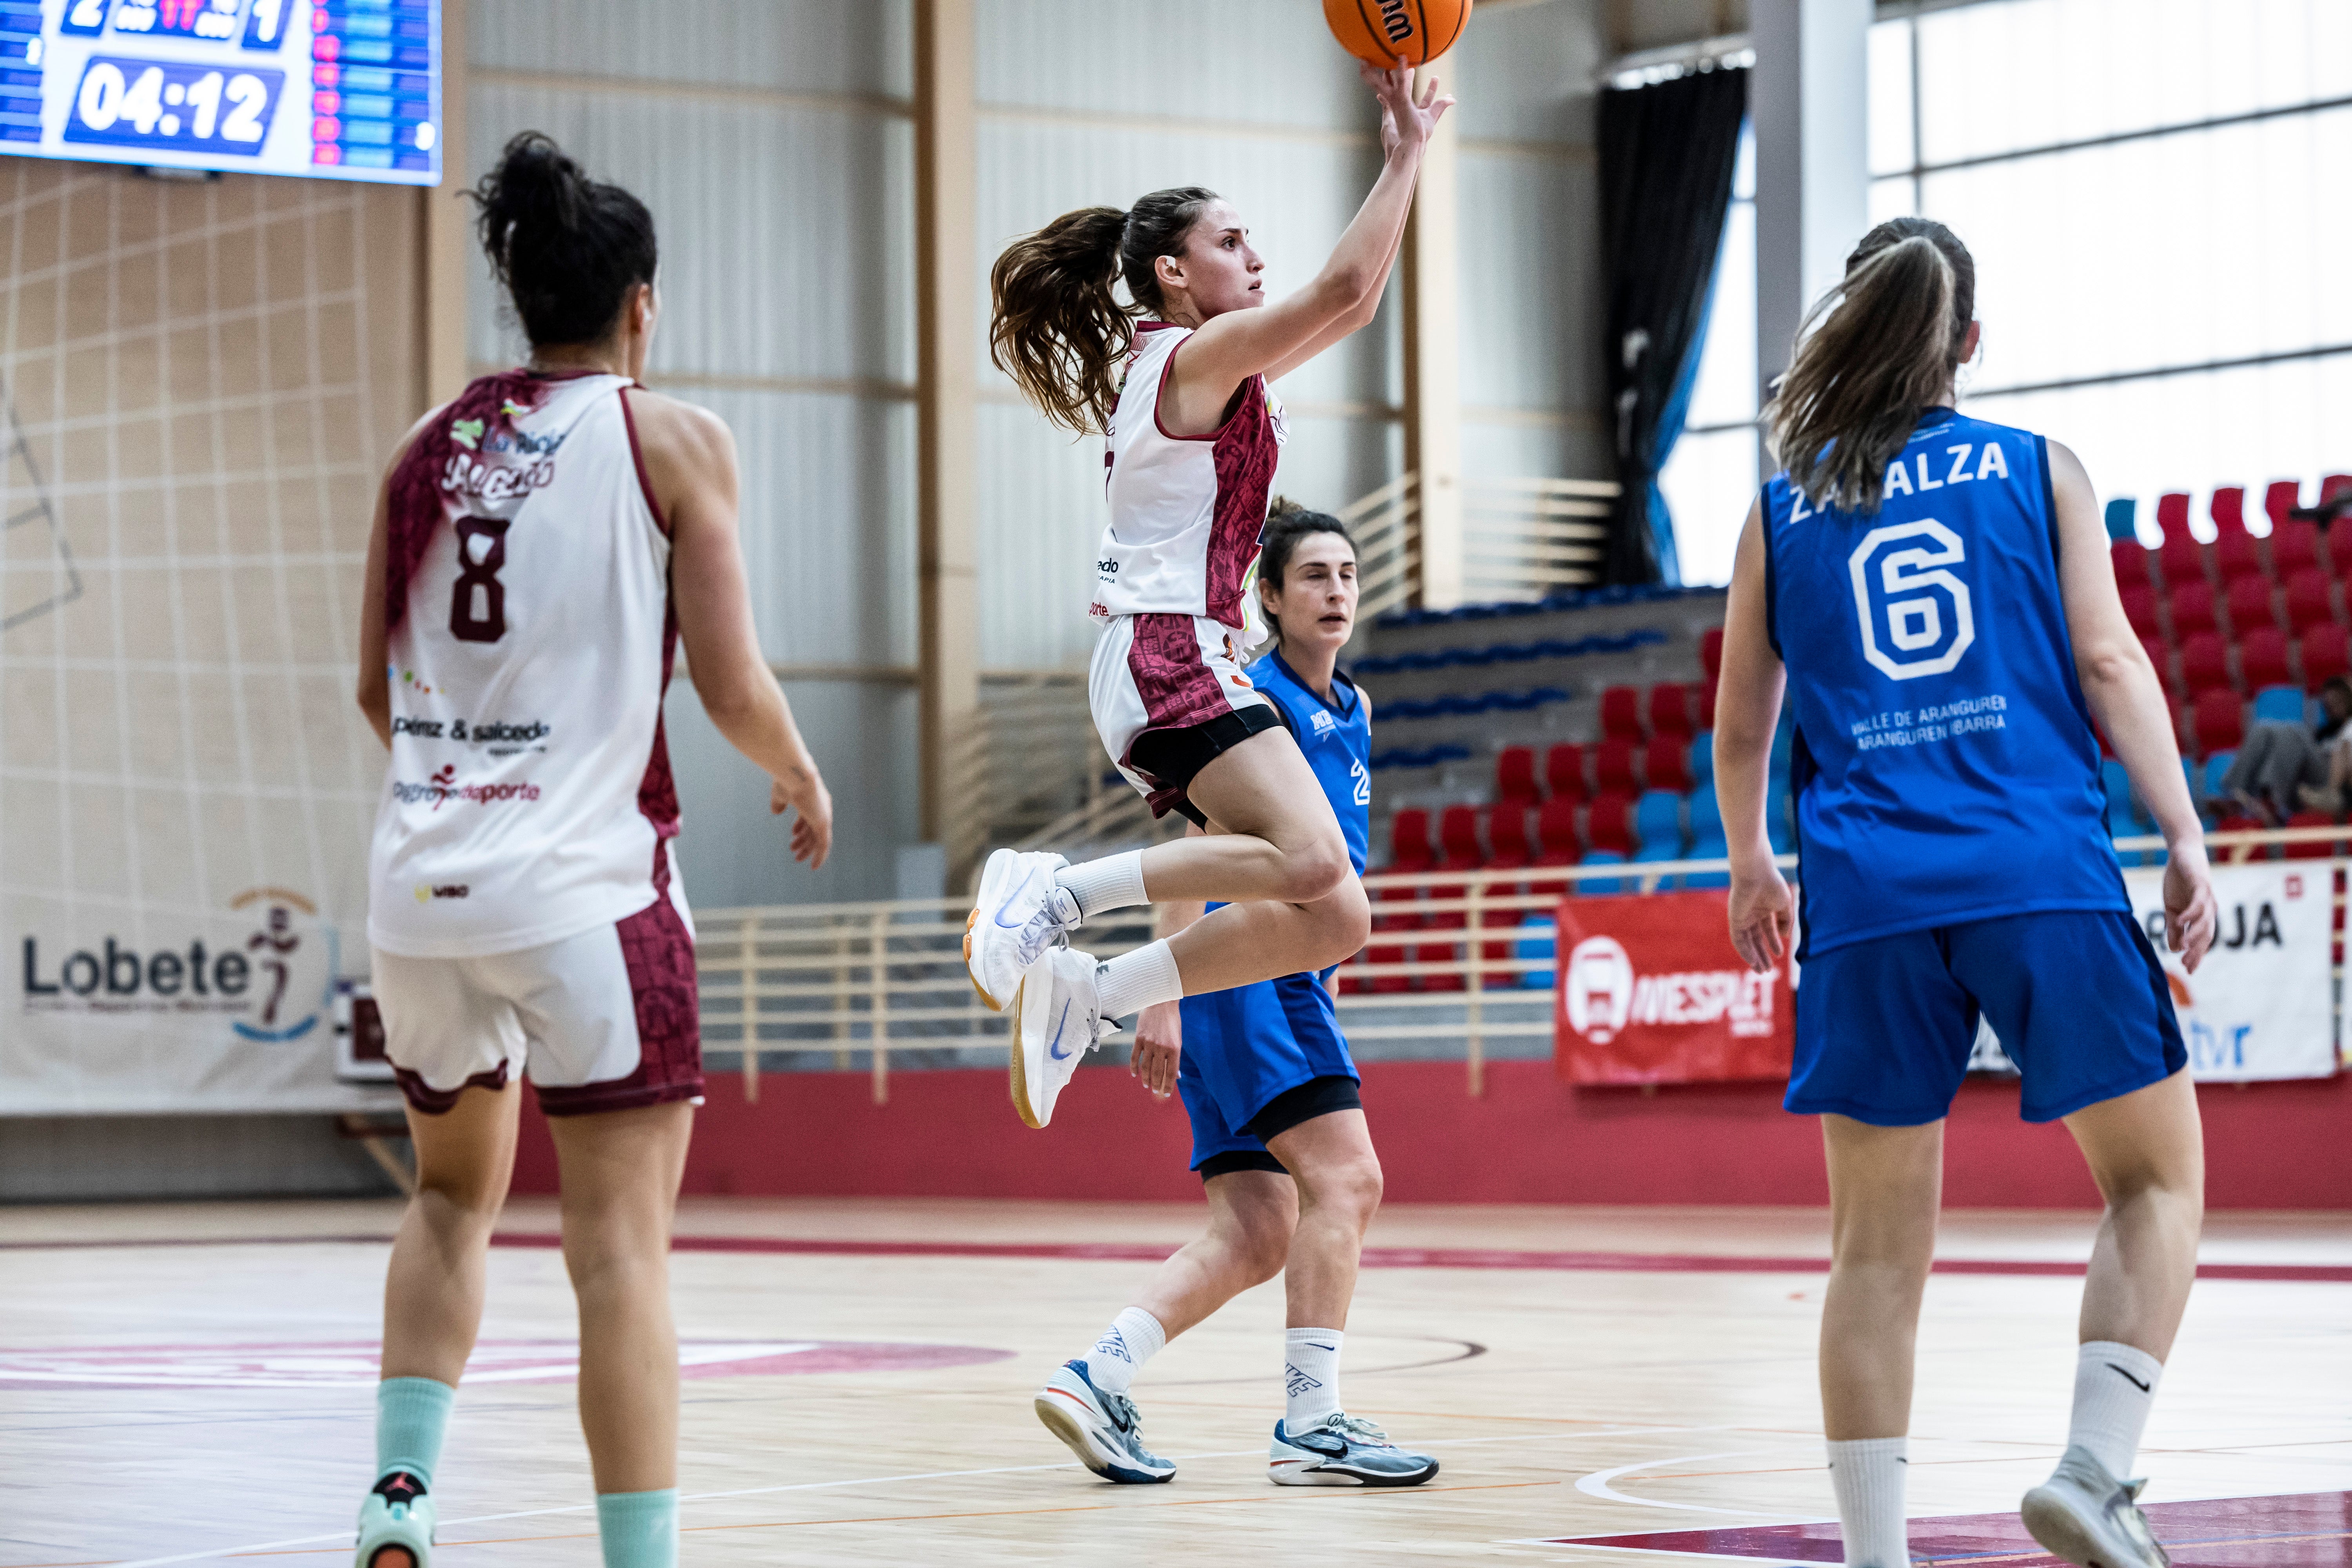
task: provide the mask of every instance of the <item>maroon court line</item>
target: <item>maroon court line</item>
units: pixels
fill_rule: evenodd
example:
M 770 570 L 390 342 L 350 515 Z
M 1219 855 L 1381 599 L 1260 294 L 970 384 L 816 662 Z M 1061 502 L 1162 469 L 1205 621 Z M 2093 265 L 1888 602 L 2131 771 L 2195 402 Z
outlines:
M 1827 1274 L 1832 1265 L 1827 1258 L 1381 1247 L 1364 1247 L 1361 1266 L 1378 1268 L 1446 1268 L 1608 1272 Z M 673 1238 L 673 1251 L 824 1256 L 992 1258 L 1158 1262 L 1175 1249 L 1170 1243 L 972 1243 L 679 1236 Z M 0 1242 L 0 1251 L 121 1247 L 310 1245 L 389 1245 L 387 1236 L 319 1236 Z M 2200 1264 L 2200 1279 L 2352 1284 L 2352 1265 L 2242 1264 Z M 1932 1271 L 1941 1274 L 2082 1278 L 2084 1263 L 2051 1260 L 1954 1258 L 1937 1260 Z M 493 1236 L 493 1247 L 530 1249 L 560 1248 L 560 1235 L 512 1231 Z

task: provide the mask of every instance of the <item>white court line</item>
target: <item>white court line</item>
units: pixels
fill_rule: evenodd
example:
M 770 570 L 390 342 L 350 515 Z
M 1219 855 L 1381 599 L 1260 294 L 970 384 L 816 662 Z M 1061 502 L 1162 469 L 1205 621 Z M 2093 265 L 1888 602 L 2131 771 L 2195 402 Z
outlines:
M 928 1480 L 1080 1468 L 1075 1462 L 1065 1462 L 801 1483 L 683 1495 L 679 1504 L 735 1498 Z M 314 1536 L 215 1548 L 176 1555 L 113 1563 L 108 1568 L 157 1568 L 236 1555 L 352 1540 L 352 1533 L 341 1531 Z M 1617 1435 L 1670 1435 L 1737 1429 L 1728 1426 L 1667 1427 L 1639 1426 L 1484 1438 L 1441 1440 L 1427 1447 L 1467 1447 Z M 440 1521 L 445 1527 L 593 1511 L 593 1503 L 567 1505 Z M 1255 1448 L 1171 1456 L 1180 1461 L 1254 1456 L 1261 1450 Z
M 1574 1483 L 1580 1492 L 1600 1499 L 1650 1508 L 1730 1516 L 1769 1523 L 1805 1523 L 1826 1522 L 1822 1518 L 1781 1516 L 1759 1510 L 1737 1510 L 1694 1504 L 1669 1502 L 1632 1496 L 1616 1490 L 1609 1483 L 1624 1475 L 1664 1466 L 1751 1456 L 1771 1450 L 1757 1449 L 1697 1455 L 1643 1461 L 1590 1474 Z

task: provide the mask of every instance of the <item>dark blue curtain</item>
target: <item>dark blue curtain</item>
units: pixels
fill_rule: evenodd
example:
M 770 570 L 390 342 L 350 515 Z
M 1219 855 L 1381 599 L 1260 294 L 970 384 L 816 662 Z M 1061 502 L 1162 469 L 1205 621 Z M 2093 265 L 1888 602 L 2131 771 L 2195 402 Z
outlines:
M 1599 130 L 1603 254 L 1608 289 L 1606 354 L 1622 494 L 1612 516 L 1603 575 L 1612 584 L 1678 583 L 1671 517 L 1656 480 L 1682 431 L 1701 353 L 1747 101 L 1748 70 L 1715 69 L 1601 95 Z

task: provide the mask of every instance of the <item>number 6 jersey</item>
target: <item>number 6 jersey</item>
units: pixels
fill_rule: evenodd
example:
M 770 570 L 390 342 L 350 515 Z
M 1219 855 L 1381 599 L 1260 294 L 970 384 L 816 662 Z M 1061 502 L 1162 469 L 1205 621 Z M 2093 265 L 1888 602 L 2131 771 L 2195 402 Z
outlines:
M 1933 408 L 1887 468 L 1880 510 L 1865 515 L 1818 510 L 1780 474 L 1762 492 L 1769 637 L 1785 663 L 1796 735 L 1794 767 L 1806 952 L 1903 932 L 2040 910 L 2129 910 L 2104 819 L 2098 745 L 2078 682 L 2059 577 L 2059 532 L 2043 437 Z
M 391 479 L 385 603 L 394 742 L 371 851 L 371 942 L 404 957 L 466 957 L 538 947 L 635 914 L 677 889 L 669 846 L 678 817 L 660 716 L 677 633 L 668 591 L 669 539 L 651 497 L 618 374 L 550 376 L 517 371 L 478 380 L 421 430 Z

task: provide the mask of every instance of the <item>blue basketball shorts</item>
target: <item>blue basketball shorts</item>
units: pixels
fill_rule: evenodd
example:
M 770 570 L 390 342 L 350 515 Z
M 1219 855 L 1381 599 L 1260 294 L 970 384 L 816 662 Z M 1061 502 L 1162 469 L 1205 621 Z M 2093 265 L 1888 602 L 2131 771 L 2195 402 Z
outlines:
M 1802 969 L 1796 1002 L 1794 1063 L 1784 1107 L 1801 1114 L 1837 1113 L 1877 1126 L 1917 1126 L 1945 1117 L 1962 1080 L 1982 1016 L 2022 1074 L 2021 1116 L 2043 1123 L 2168 1079 L 2188 1060 L 2167 978 L 2144 931 L 2129 914 L 2117 911 L 2049 911 L 1991 919 L 1856 942 L 1811 958 Z
M 1360 1076 L 1338 1024 L 1331 996 L 1318 975 L 1300 973 L 1224 991 L 1186 997 L 1181 1001 L 1182 1037 L 1178 1085 L 1194 1133 L 1191 1166 L 1198 1170 L 1221 1155 L 1265 1157 L 1255 1168 L 1279 1169 L 1260 1136 L 1249 1129 L 1277 1098 L 1318 1079 L 1336 1078 L 1357 1083 Z

